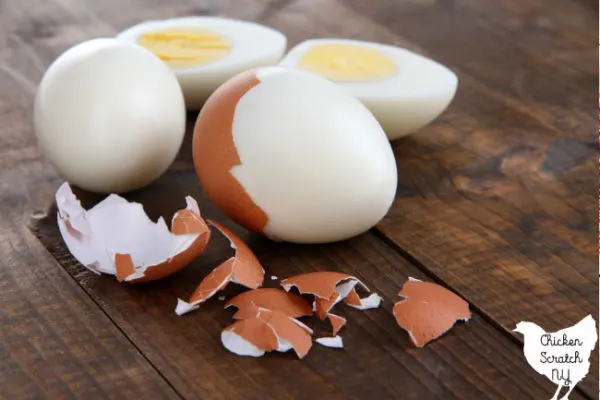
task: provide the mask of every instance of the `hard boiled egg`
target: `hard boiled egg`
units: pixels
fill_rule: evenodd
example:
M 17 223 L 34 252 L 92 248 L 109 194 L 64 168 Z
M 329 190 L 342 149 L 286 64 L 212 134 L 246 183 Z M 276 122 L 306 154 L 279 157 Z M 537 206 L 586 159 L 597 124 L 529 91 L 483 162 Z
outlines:
M 278 31 L 256 23 L 211 16 L 196 16 L 143 22 L 120 33 L 117 38 L 126 42 L 138 44 L 148 49 L 165 61 L 175 73 L 182 87 L 188 109 L 199 109 L 207 98 L 219 85 L 240 72 L 256 67 L 276 64 L 280 61 L 285 51 L 287 43 L 286 37 Z
M 247 71 L 226 82 L 213 93 L 200 112 L 194 128 L 193 155 L 196 170 L 206 195 L 231 218 L 247 228 L 273 239 L 301 243 L 318 243 L 342 240 L 364 232 L 381 220 L 392 204 L 397 186 L 397 169 L 390 143 L 378 122 L 364 105 L 337 85 L 317 75 L 291 68 L 277 67 L 265 67 Z
M 390 140 L 396 139 L 419 130 L 436 118 L 445 110 L 453 98 L 457 88 L 457 76 L 444 66 L 430 59 L 405 49 L 383 44 L 344 39 L 315 39 L 303 42 L 294 47 L 279 64 L 297 68 L 318 74 L 338 84 L 361 101 L 377 118 Z
M 158 178 L 171 165 L 183 141 L 186 116 L 183 96 L 176 78 L 169 68 L 157 57 L 142 47 L 108 38 L 85 41 L 73 47 L 62 54 L 50 65 L 39 85 L 35 101 L 34 120 L 36 134 L 42 150 L 58 172 L 67 180 L 81 188 L 100 193 L 119 193 L 141 188 Z

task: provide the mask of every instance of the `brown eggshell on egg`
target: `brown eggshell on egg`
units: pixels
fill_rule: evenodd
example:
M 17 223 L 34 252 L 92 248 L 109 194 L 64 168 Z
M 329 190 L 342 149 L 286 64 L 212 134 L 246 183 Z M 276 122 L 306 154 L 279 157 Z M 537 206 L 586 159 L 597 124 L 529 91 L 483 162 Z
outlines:
M 399 326 L 407 331 L 413 344 L 418 347 L 423 347 L 429 342 L 441 336 L 451 329 L 458 320 L 468 321 L 471 316 L 468 303 L 457 295 L 443 287 L 431 282 L 425 282 L 411 278 L 403 286 L 399 295 L 405 298 L 394 305 L 393 312 Z
M 226 214 L 235 221 L 243 225 L 250 230 L 262 234 L 268 219 L 264 211 L 256 205 L 239 182 L 230 173 L 231 169 L 241 163 L 233 139 L 232 126 L 236 106 L 243 95 L 260 83 L 253 70 L 249 70 L 233 78 L 222 85 L 209 97 L 199 114 L 195 124 L 193 136 L 193 156 L 196 172 L 206 195 Z

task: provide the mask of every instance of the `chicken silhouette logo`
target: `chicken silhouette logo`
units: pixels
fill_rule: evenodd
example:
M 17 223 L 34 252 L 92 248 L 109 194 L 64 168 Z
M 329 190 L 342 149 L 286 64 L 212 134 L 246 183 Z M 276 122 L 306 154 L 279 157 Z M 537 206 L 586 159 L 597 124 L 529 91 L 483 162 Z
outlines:
M 598 337 L 596 329 L 596 323 L 592 316 L 588 315 L 578 323 L 568 328 L 554 332 L 547 332 L 533 322 L 519 322 L 513 331 L 521 333 L 524 337 L 524 354 L 527 361 L 535 371 L 551 380 L 557 387 L 556 391 L 551 400 L 557 400 L 562 388 L 569 388 L 562 400 L 568 400 L 570 394 L 575 387 L 589 373 L 591 352 L 595 347 Z

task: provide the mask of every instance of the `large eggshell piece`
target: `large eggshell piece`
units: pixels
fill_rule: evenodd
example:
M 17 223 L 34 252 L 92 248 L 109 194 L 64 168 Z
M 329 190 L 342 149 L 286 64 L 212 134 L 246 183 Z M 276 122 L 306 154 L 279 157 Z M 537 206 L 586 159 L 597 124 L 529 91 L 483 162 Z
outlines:
M 60 55 L 47 70 L 39 86 L 35 102 L 35 129 L 39 143 L 45 155 L 63 178 L 78 187 L 100 193 L 122 193 L 143 187 L 161 176 L 175 159 L 184 137 L 186 116 L 183 96 L 177 80 L 167 65 L 154 55 L 140 46 L 112 39 L 94 39 L 77 45 Z
M 205 192 L 229 217 L 249 229 L 274 239 L 300 243 L 318 243 L 342 240 L 364 232 L 379 222 L 389 209 L 395 194 L 397 182 L 396 164 L 389 141 L 376 119 L 359 101 L 331 82 L 314 74 L 285 67 L 265 67 L 240 74 L 228 81 L 213 93 L 199 114 L 194 130 L 193 149 L 195 167 Z

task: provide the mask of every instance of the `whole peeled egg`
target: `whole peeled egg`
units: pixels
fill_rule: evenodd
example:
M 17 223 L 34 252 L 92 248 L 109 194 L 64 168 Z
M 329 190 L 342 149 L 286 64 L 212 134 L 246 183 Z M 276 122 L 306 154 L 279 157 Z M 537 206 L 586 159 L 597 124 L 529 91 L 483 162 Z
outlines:
M 313 73 L 285 67 L 263 67 L 244 72 L 227 81 L 212 94 L 199 114 L 194 128 L 193 155 L 196 171 L 206 194 L 227 216 L 248 229 L 276 240 L 300 243 L 323 243 L 347 239 L 368 230 L 382 219 L 389 209 L 395 196 L 397 181 L 396 163 L 389 141 L 376 119 L 360 101 L 330 81 Z
M 78 187 L 97 193 L 120 193 L 135 190 L 147 185 L 162 175 L 173 162 L 181 146 L 185 131 L 186 113 L 182 92 L 174 74 L 158 57 L 140 46 L 108 38 L 99 38 L 80 43 L 64 52 L 50 65 L 39 84 L 34 107 L 34 122 L 37 139 L 44 154 L 62 177 Z

